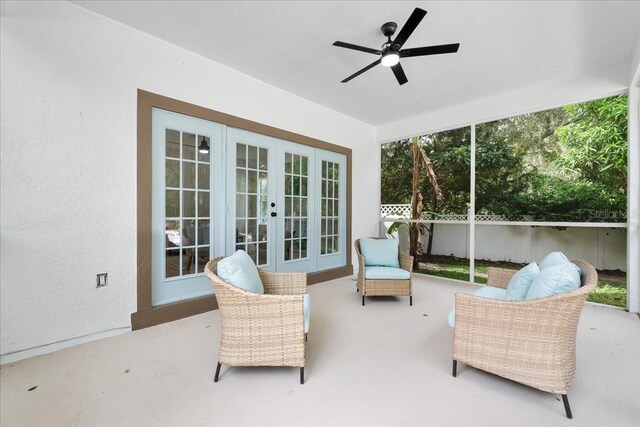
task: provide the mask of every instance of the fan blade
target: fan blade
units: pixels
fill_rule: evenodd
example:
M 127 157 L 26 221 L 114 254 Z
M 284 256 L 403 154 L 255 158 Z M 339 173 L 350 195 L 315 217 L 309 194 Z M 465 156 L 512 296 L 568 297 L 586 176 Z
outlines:
M 411 15 L 398 34 L 394 40 L 393 45 L 398 45 L 397 49 L 401 48 L 427 13 L 425 10 L 419 8 L 415 8 Z
M 365 47 L 339 41 L 337 41 L 333 43 L 334 46 L 346 48 L 364 52 L 378 55 L 382 54 L 382 51 Z
M 400 63 L 398 63 L 390 68 L 392 69 L 392 70 L 400 86 L 408 82 L 408 80 L 406 76 Z
M 345 83 L 365 72 L 377 65 L 380 64 L 381 60 L 380 58 L 369 65 L 358 71 L 345 79 L 341 81 L 341 83 Z
M 441 54 L 453 53 L 457 52 L 459 47 L 459 42 L 454 44 L 440 45 L 434 46 L 422 47 L 405 49 L 400 52 L 400 57 L 410 57 Z

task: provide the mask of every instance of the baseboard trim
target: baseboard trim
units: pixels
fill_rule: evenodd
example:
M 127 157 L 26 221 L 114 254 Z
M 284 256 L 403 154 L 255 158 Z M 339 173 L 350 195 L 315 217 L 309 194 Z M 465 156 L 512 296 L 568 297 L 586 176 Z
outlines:
M 147 310 L 138 311 L 131 314 L 132 330 L 137 330 L 176 320 L 214 310 L 218 308 L 217 301 L 214 295 L 209 295 L 201 297 L 167 304 L 161 306 L 153 307 Z
M 25 359 L 50 353 L 67 348 L 109 337 L 115 336 L 130 331 L 131 327 L 127 326 L 89 334 L 35 347 L 8 353 L 0 355 L 0 365 L 3 365 L 16 362 Z
M 131 318 L 132 330 L 137 330 L 176 320 L 214 310 L 218 308 L 217 301 L 214 295 L 210 295 L 183 301 L 180 301 L 132 313 Z M 311 285 L 351 275 L 353 274 L 353 268 L 350 264 L 345 266 L 307 274 L 307 283 Z

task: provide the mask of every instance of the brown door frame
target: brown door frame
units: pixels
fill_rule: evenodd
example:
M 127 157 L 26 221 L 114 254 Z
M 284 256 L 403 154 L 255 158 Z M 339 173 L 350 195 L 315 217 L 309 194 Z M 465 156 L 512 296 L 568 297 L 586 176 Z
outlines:
M 352 211 L 351 207 L 352 171 L 352 150 L 348 148 L 298 134 L 199 106 L 138 89 L 137 94 L 137 311 L 131 314 L 132 329 L 135 330 L 213 310 L 218 307 L 214 294 L 153 307 L 151 296 L 152 289 L 151 276 L 151 240 L 152 146 L 152 109 L 157 108 L 211 121 L 232 127 L 243 129 L 281 139 L 346 155 L 347 159 L 347 184 L 346 265 L 336 268 L 308 274 L 308 283 L 313 284 L 354 274 L 351 259 L 351 231 Z

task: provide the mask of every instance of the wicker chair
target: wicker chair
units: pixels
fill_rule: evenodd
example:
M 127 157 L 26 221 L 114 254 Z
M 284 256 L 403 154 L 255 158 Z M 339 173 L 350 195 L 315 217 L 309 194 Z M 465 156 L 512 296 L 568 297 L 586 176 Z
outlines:
M 304 329 L 303 294 L 306 294 L 307 278 L 306 273 L 279 273 L 258 269 L 266 294 L 256 294 L 240 289 L 225 282 L 216 275 L 218 262 L 223 258 L 219 257 L 208 262 L 205 271 L 214 289 L 220 312 L 221 324 L 221 343 L 214 381 L 218 381 L 221 364 L 229 366 L 288 366 L 300 368 L 300 383 L 304 385 L 305 347 L 306 335 Z
M 540 299 L 520 301 L 494 300 L 468 294 L 455 294 L 455 323 L 453 349 L 453 364 L 452 375 L 456 377 L 457 361 L 474 367 L 546 392 L 562 395 L 567 418 L 572 418 L 567 391 L 575 375 L 576 359 L 576 338 L 579 319 L 587 295 L 595 289 L 597 282 L 597 273 L 593 266 L 583 261 L 573 261 L 581 270 L 581 287 L 574 291 Z M 488 285 L 505 289 L 514 271 L 493 268 L 488 269 Z
M 412 285 L 411 278 L 404 280 L 373 280 L 365 278 L 365 259 L 361 252 L 360 245 L 360 238 L 354 242 L 359 264 L 356 291 L 362 293 L 362 305 L 365 306 L 365 296 L 409 296 L 410 305 L 412 305 Z M 413 257 L 399 250 L 398 253 L 400 268 L 411 272 L 413 264 Z

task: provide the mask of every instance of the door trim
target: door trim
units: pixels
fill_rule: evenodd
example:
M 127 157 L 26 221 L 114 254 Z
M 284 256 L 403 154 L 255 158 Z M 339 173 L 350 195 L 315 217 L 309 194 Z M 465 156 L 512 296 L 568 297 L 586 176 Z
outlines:
M 289 141 L 346 155 L 347 159 L 347 184 L 346 242 L 347 246 L 345 266 L 329 270 L 308 274 L 310 284 L 351 275 L 353 271 L 351 258 L 352 184 L 352 149 L 306 136 L 206 108 L 139 89 L 137 93 L 137 311 L 131 314 L 132 329 L 135 330 L 194 315 L 217 308 L 217 303 L 214 295 L 186 300 L 152 308 L 151 297 L 152 288 L 151 271 L 152 249 L 151 245 L 152 183 L 152 108 L 157 108 L 195 117 Z

